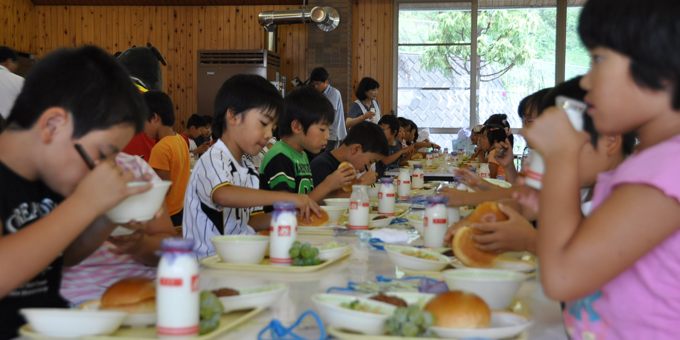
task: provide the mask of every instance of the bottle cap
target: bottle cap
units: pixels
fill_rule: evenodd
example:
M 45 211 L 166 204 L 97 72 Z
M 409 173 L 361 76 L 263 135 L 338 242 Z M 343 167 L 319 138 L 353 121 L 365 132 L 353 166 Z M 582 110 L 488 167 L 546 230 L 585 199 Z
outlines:
M 294 211 L 295 209 L 295 204 L 294 202 L 286 201 L 278 201 L 273 204 L 274 209 L 278 211 Z
M 445 204 L 448 202 L 448 198 L 446 196 L 440 195 L 435 195 L 427 198 L 428 205 L 429 204 Z
M 167 238 L 161 241 L 161 250 L 164 252 L 169 252 L 176 251 L 187 252 L 193 249 L 194 242 L 192 239 L 174 238 Z
M 423 168 L 422 164 L 415 164 L 413 165 L 414 169 L 421 169 Z
M 393 183 L 393 179 L 390 177 L 384 177 L 380 179 L 380 183 L 383 184 L 391 184 Z

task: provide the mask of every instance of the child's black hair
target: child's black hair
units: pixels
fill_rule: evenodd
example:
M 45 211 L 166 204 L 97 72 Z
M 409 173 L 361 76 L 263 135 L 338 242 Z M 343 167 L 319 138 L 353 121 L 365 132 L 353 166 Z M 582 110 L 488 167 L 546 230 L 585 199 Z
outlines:
M 488 124 L 490 125 L 484 125 L 485 127 L 486 135 L 490 145 L 493 146 L 497 142 L 501 142 L 505 141 L 508 137 L 504 126 L 500 125 Z
M 311 87 L 303 87 L 294 90 L 288 94 L 284 100 L 284 110 L 278 121 L 278 132 L 280 137 L 285 137 L 293 134 L 291 123 L 296 120 L 302 125 L 305 135 L 309 127 L 315 123 L 332 125 L 335 115 L 335 111 L 329 100 L 321 93 Z
M 316 67 L 318 68 L 314 68 L 311 72 L 309 81 L 312 82 L 318 81 L 319 82 L 324 82 L 328 80 L 329 78 L 329 74 L 327 70 L 325 68 L 321 67 Z
M 578 30 L 582 41 L 589 50 L 598 47 L 609 48 L 630 58 L 630 71 L 632 78 L 639 86 L 654 90 L 670 89 L 672 96 L 672 107 L 676 110 L 680 109 L 680 48 L 680 26 L 677 21 L 680 16 L 680 1 L 665 0 L 661 1 L 615 0 L 589 0 L 585 5 L 581 13 Z
M 380 86 L 379 82 L 378 82 L 374 79 L 369 77 L 365 77 L 360 80 L 360 81 L 357 87 L 355 94 L 358 100 L 365 100 L 367 97 L 366 92 L 374 89 L 378 89 Z
M 397 118 L 399 125 L 400 128 L 406 128 L 410 130 L 411 128 L 411 124 L 410 126 L 409 121 L 407 118 L 401 117 L 397 117 Z
M 189 129 L 193 127 L 198 128 L 200 128 L 206 126 L 207 124 L 203 116 L 202 116 L 195 113 L 189 117 L 187 121 L 186 128 Z
M 414 131 L 414 137 L 413 142 L 415 143 L 418 139 L 419 135 L 418 128 L 417 124 L 413 121 L 412 120 L 408 120 L 410 127 L 411 130 Z
M 505 132 L 508 140 L 511 146 L 514 145 L 514 137 L 510 131 L 510 125 L 507 119 L 507 115 L 498 113 L 496 114 L 492 114 L 484 123 L 484 125 L 494 125 L 501 126 L 507 130 Z
M 393 137 L 397 135 L 399 131 L 399 126 L 400 126 L 398 118 L 394 115 L 382 115 L 378 123 L 378 125 L 387 125 L 393 133 Z
M 354 126 L 348 133 L 342 144 L 348 146 L 354 144 L 360 144 L 363 152 L 370 152 L 379 154 L 384 156 L 388 156 L 388 142 L 381 128 L 377 125 L 371 122 L 364 121 Z
M 155 90 L 151 90 L 143 94 L 150 115 L 157 114 L 161 120 L 162 125 L 167 126 L 173 126 L 175 122 L 175 117 L 173 104 L 171 98 L 165 93 L 161 91 Z
M 103 130 L 119 124 L 130 124 L 138 133 L 143 128 L 148 112 L 142 96 L 133 84 L 127 72 L 107 53 L 98 47 L 86 46 L 75 49 L 61 49 L 51 53 L 34 65 L 26 78 L 22 89 L 15 102 L 7 121 L 8 129 L 18 130 L 29 129 L 38 119 L 44 111 L 52 107 L 59 107 L 71 113 L 74 127 L 73 137 L 78 138 L 94 130 Z
M 527 96 L 521 100 L 518 106 L 518 114 L 521 119 L 524 119 L 527 111 L 533 110 L 537 110 L 544 96 L 550 92 L 554 88 L 550 87 L 549 88 L 545 88 L 531 94 Z
M 238 74 L 233 76 L 225 81 L 216 95 L 214 107 L 214 115 L 212 125 L 212 133 L 214 137 L 220 138 L 226 130 L 226 116 L 229 109 L 236 115 L 240 115 L 252 109 L 259 109 L 274 122 L 280 116 L 283 109 L 283 100 L 280 94 L 272 84 L 264 78 L 258 75 L 242 74 Z
M 6 46 L 0 46 L 0 63 L 3 63 L 8 60 L 17 61 L 18 57 L 14 50 Z

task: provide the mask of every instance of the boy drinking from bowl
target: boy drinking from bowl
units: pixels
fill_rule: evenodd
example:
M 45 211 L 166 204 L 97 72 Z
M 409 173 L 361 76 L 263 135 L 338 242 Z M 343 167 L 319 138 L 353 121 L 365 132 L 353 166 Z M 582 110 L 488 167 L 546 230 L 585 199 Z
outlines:
M 115 165 L 113 158 L 143 126 L 147 111 L 143 101 L 127 74 L 117 62 L 103 50 L 89 46 L 76 49 L 66 49 L 53 52 L 35 65 L 28 76 L 9 116 L 7 129 L 0 135 L 0 212 L 0 265 L 4 274 L 0 278 L 0 338 L 11 338 L 17 335 L 17 329 L 25 322 L 18 312 L 20 308 L 37 307 L 66 307 L 65 303 L 59 294 L 62 266 L 76 264 L 101 244 L 114 228 L 113 224 L 101 216 L 125 198 L 149 189 L 149 185 L 132 188 L 126 185 L 134 176 Z M 81 147 L 81 155 L 74 146 Z
M 270 217 L 262 213 L 260 206 L 271 205 L 277 201 L 291 201 L 305 214 L 318 211 L 318 205 L 304 194 L 265 191 L 260 189 L 258 174 L 248 156 L 256 155 L 272 136 L 272 128 L 282 108 L 282 99 L 275 87 L 262 77 L 253 75 L 236 75 L 227 80 L 218 91 L 215 101 L 215 114 L 212 128 L 214 135 L 220 137 L 213 146 L 201 156 L 194 166 L 185 195 L 183 225 L 183 237 L 195 240 L 195 251 L 198 258 L 214 255 L 215 250 L 210 238 L 221 235 L 234 234 L 255 234 L 254 228 L 259 229 L 268 228 Z

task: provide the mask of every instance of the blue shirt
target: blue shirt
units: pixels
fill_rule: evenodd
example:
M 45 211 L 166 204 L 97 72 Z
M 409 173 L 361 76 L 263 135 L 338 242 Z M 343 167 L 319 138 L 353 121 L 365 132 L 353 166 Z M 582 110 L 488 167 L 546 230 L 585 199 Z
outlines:
M 332 124 L 329 129 L 329 140 L 337 141 L 341 141 L 347 136 L 347 132 L 345 123 L 344 110 L 341 96 L 340 91 L 330 85 L 323 91 L 324 96 L 329 100 L 333 107 L 335 111 L 335 116 Z

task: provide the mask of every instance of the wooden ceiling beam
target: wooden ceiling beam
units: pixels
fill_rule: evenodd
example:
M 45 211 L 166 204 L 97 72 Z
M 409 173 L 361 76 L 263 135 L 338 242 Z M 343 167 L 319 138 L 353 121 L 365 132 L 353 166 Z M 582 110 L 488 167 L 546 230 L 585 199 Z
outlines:
M 32 0 L 34 5 L 56 5 L 63 6 L 67 5 L 74 6 L 213 6 L 236 5 L 302 5 L 302 0 Z

